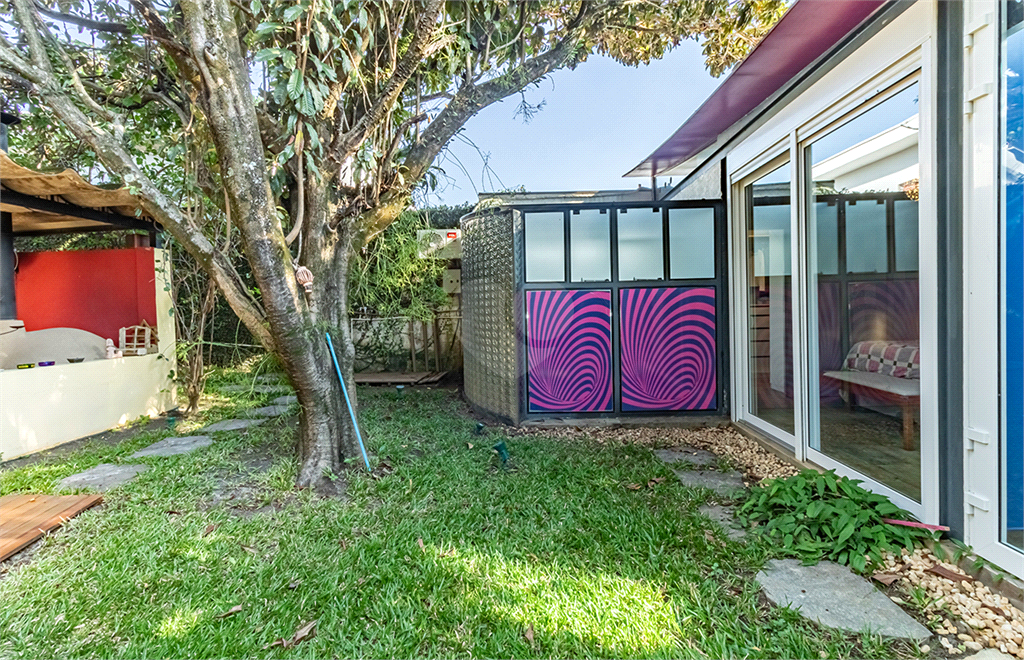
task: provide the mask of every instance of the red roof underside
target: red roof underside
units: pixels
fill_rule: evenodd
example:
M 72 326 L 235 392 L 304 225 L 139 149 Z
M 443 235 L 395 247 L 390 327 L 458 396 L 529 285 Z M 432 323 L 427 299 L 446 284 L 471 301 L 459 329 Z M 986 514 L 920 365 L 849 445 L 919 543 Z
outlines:
M 884 4 L 886 0 L 801 0 L 796 2 L 747 57 L 688 120 L 661 146 L 626 176 L 650 176 L 664 172 L 693 156 L 716 141 L 718 136 L 753 110 L 841 40 Z

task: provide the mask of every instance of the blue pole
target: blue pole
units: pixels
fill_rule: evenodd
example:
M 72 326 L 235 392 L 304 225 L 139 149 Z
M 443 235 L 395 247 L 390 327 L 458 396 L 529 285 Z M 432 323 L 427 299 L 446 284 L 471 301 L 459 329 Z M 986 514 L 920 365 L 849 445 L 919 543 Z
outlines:
M 330 333 L 326 332 L 326 336 L 333 363 L 342 389 L 343 393 L 364 459 L 368 471 L 371 471 L 367 453 L 365 449 L 355 414 L 342 376 L 333 345 Z

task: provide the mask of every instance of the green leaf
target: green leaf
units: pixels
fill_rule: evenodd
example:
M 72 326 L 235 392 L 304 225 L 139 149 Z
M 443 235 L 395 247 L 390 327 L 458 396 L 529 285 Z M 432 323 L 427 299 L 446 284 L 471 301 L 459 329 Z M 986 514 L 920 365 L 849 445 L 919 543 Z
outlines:
M 284 10 L 283 17 L 284 21 L 290 23 L 296 21 L 306 10 L 305 6 L 301 4 L 296 4 Z
M 293 69 L 287 84 L 288 97 L 296 101 L 303 94 L 305 87 L 302 72 L 298 69 Z

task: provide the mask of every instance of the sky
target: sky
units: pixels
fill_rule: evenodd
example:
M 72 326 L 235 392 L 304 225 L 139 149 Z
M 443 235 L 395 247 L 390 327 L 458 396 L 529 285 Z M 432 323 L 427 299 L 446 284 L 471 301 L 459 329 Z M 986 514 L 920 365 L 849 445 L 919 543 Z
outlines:
M 609 58 L 593 56 L 574 70 L 559 70 L 525 93 L 528 103 L 545 105 L 527 124 L 515 114 L 521 98 L 518 94 L 486 108 L 468 122 L 462 133 L 454 138 L 448 154 L 435 161 L 451 179 L 425 201 L 429 204 L 457 204 L 477 201 L 477 193 L 524 187 L 528 192 L 636 188 L 637 184 L 649 185 L 649 178 L 621 178 L 669 137 L 703 102 L 726 76 L 716 79 L 708 75 L 698 43 L 687 40 L 661 60 L 636 68 L 624 66 Z

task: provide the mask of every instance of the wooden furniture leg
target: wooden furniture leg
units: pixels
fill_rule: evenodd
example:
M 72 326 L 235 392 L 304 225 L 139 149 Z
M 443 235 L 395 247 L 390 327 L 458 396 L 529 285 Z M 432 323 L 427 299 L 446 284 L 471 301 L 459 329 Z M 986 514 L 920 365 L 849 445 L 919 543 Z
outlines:
M 903 444 L 903 450 L 913 451 L 915 447 L 914 438 L 914 406 L 909 402 L 902 403 L 902 416 L 903 428 L 902 432 Z

